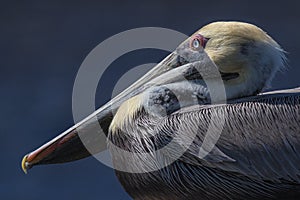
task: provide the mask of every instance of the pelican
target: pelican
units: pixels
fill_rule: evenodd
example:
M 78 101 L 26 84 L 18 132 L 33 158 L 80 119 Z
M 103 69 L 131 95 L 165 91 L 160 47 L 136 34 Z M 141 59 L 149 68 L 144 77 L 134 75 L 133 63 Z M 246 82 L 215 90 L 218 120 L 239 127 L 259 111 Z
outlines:
M 83 158 L 101 151 L 96 145 L 102 142 L 96 139 L 96 128 L 99 124 L 107 138 L 107 145 L 112 157 L 117 177 L 130 196 L 137 200 L 175 200 L 184 199 L 188 200 L 199 199 L 211 200 L 226 199 L 300 199 L 300 88 L 262 93 L 265 88 L 269 86 L 276 72 L 284 69 L 286 62 L 285 51 L 270 36 L 257 26 L 248 23 L 231 21 L 229 22 L 213 22 L 203 27 L 178 46 L 174 51 L 136 82 L 90 116 L 23 158 L 22 167 L 25 172 L 34 165 L 69 162 Z M 85 136 L 90 146 L 95 147 L 91 153 L 79 136 Z M 207 138 L 209 128 L 212 134 L 212 140 Z M 208 141 L 215 141 L 210 145 L 204 145 Z

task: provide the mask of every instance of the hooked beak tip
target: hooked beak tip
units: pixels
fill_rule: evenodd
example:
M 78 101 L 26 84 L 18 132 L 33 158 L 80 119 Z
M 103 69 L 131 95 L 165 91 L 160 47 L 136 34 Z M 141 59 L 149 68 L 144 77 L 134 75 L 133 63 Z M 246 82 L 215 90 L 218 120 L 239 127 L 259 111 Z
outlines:
M 27 160 L 28 154 L 24 156 L 21 163 L 21 166 L 24 173 L 27 174 L 27 170 L 31 168 L 30 163 L 29 165 L 29 161 L 28 163 Z

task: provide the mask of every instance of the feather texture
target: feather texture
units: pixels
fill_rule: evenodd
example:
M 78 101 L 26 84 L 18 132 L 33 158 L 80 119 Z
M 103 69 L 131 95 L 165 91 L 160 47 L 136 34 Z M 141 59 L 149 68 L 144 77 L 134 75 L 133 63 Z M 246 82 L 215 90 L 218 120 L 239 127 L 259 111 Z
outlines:
M 165 117 L 158 119 L 144 113 L 137 116 L 133 123 L 127 125 L 125 129 L 109 136 L 113 143 L 131 152 L 143 153 L 147 152 L 152 155 L 145 160 L 144 156 L 138 154 L 133 161 L 124 160 L 117 151 L 112 151 L 114 162 L 119 163 L 125 162 L 128 167 L 151 169 L 173 160 L 168 166 L 146 173 L 129 173 L 117 171 L 117 175 L 127 191 L 136 199 L 225 199 L 276 199 L 287 192 L 291 195 L 296 195 L 300 182 L 299 176 L 300 172 L 300 92 L 298 88 L 287 92 L 269 93 L 232 101 L 222 105 L 204 105 L 187 107 Z M 199 156 L 199 150 L 205 137 L 209 124 L 219 124 L 218 116 L 213 119 L 213 113 L 226 113 L 224 126 L 215 147 L 204 157 Z M 178 159 L 172 157 L 186 147 L 185 141 L 191 141 L 187 137 L 193 137 L 192 142 Z M 157 151 L 172 141 L 175 143 L 165 151 Z M 146 132 L 152 137 L 141 137 L 142 132 Z

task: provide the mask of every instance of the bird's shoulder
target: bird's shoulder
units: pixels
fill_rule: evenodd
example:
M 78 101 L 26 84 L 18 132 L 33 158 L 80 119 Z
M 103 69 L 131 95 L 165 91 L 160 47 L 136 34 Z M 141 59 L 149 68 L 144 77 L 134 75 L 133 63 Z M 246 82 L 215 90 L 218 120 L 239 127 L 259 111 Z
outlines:
M 277 182 L 284 181 L 300 183 L 300 132 L 300 88 L 294 88 L 296 89 L 264 93 L 255 96 L 232 100 L 226 104 L 208 105 L 201 105 L 188 107 L 175 112 L 164 121 L 160 121 L 157 130 L 168 135 L 172 134 L 175 139 L 180 146 L 185 147 L 185 141 L 192 141 L 188 138 L 193 138 L 193 141 L 181 158 L 181 161 L 196 165 L 201 165 L 241 174 L 265 180 Z M 213 148 L 204 145 L 207 141 L 212 142 Z M 174 136 L 178 135 L 182 137 L 174 137 Z

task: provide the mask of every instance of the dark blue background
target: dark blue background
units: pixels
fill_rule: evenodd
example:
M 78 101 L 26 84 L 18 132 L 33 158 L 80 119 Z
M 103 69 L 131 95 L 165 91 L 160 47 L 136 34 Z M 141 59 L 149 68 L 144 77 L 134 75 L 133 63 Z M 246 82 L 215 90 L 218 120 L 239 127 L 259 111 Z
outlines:
M 27 176 L 22 171 L 20 165 L 23 155 L 39 146 L 60 133 L 73 124 L 71 104 L 72 100 L 72 89 L 77 70 L 85 57 L 94 47 L 107 38 L 122 31 L 138 27 L 153 26 L 173 29 L 189 35 L 207 23 L 218 20 L 235 20 L 251 22 L 260 26 L 272 36 L 288 52 L 289 64 L 288 71 L 277 75 L 273 83 L 273 89 L 299 86 L 300 43 L 299 30 L 300 16 L 299 5 L 285 1 L 263 1 L 259 0 L 245 1 L 215 1 L 211 0 L 201 1 L 168 1 L 148 2 L 136 1 L 132 2 L 122 1 L 47 1 L 0 1 L 0 35 L 0 77 L 1 105 L 0 118 L 1 126 L 0 150 L 1 154 L 0 187 L 0 199 L 111 199 L 124 200 L 129 198 L 123 190 L 114 175 L 113 170 L 97 162 L 94 158 L 90 158 L 67 164 L 35 167 Z M 109 99 L 112 88 L 119 76 L 131 67 L 145 63 L 160 61 L 167 53 L 161 51 L 147 51 L 137 52 L 124 56 L 114 63 L 111 69 L 102 80 L 105 87 L 99 88 L 97 99 L 97 106 L 101 105 Z

